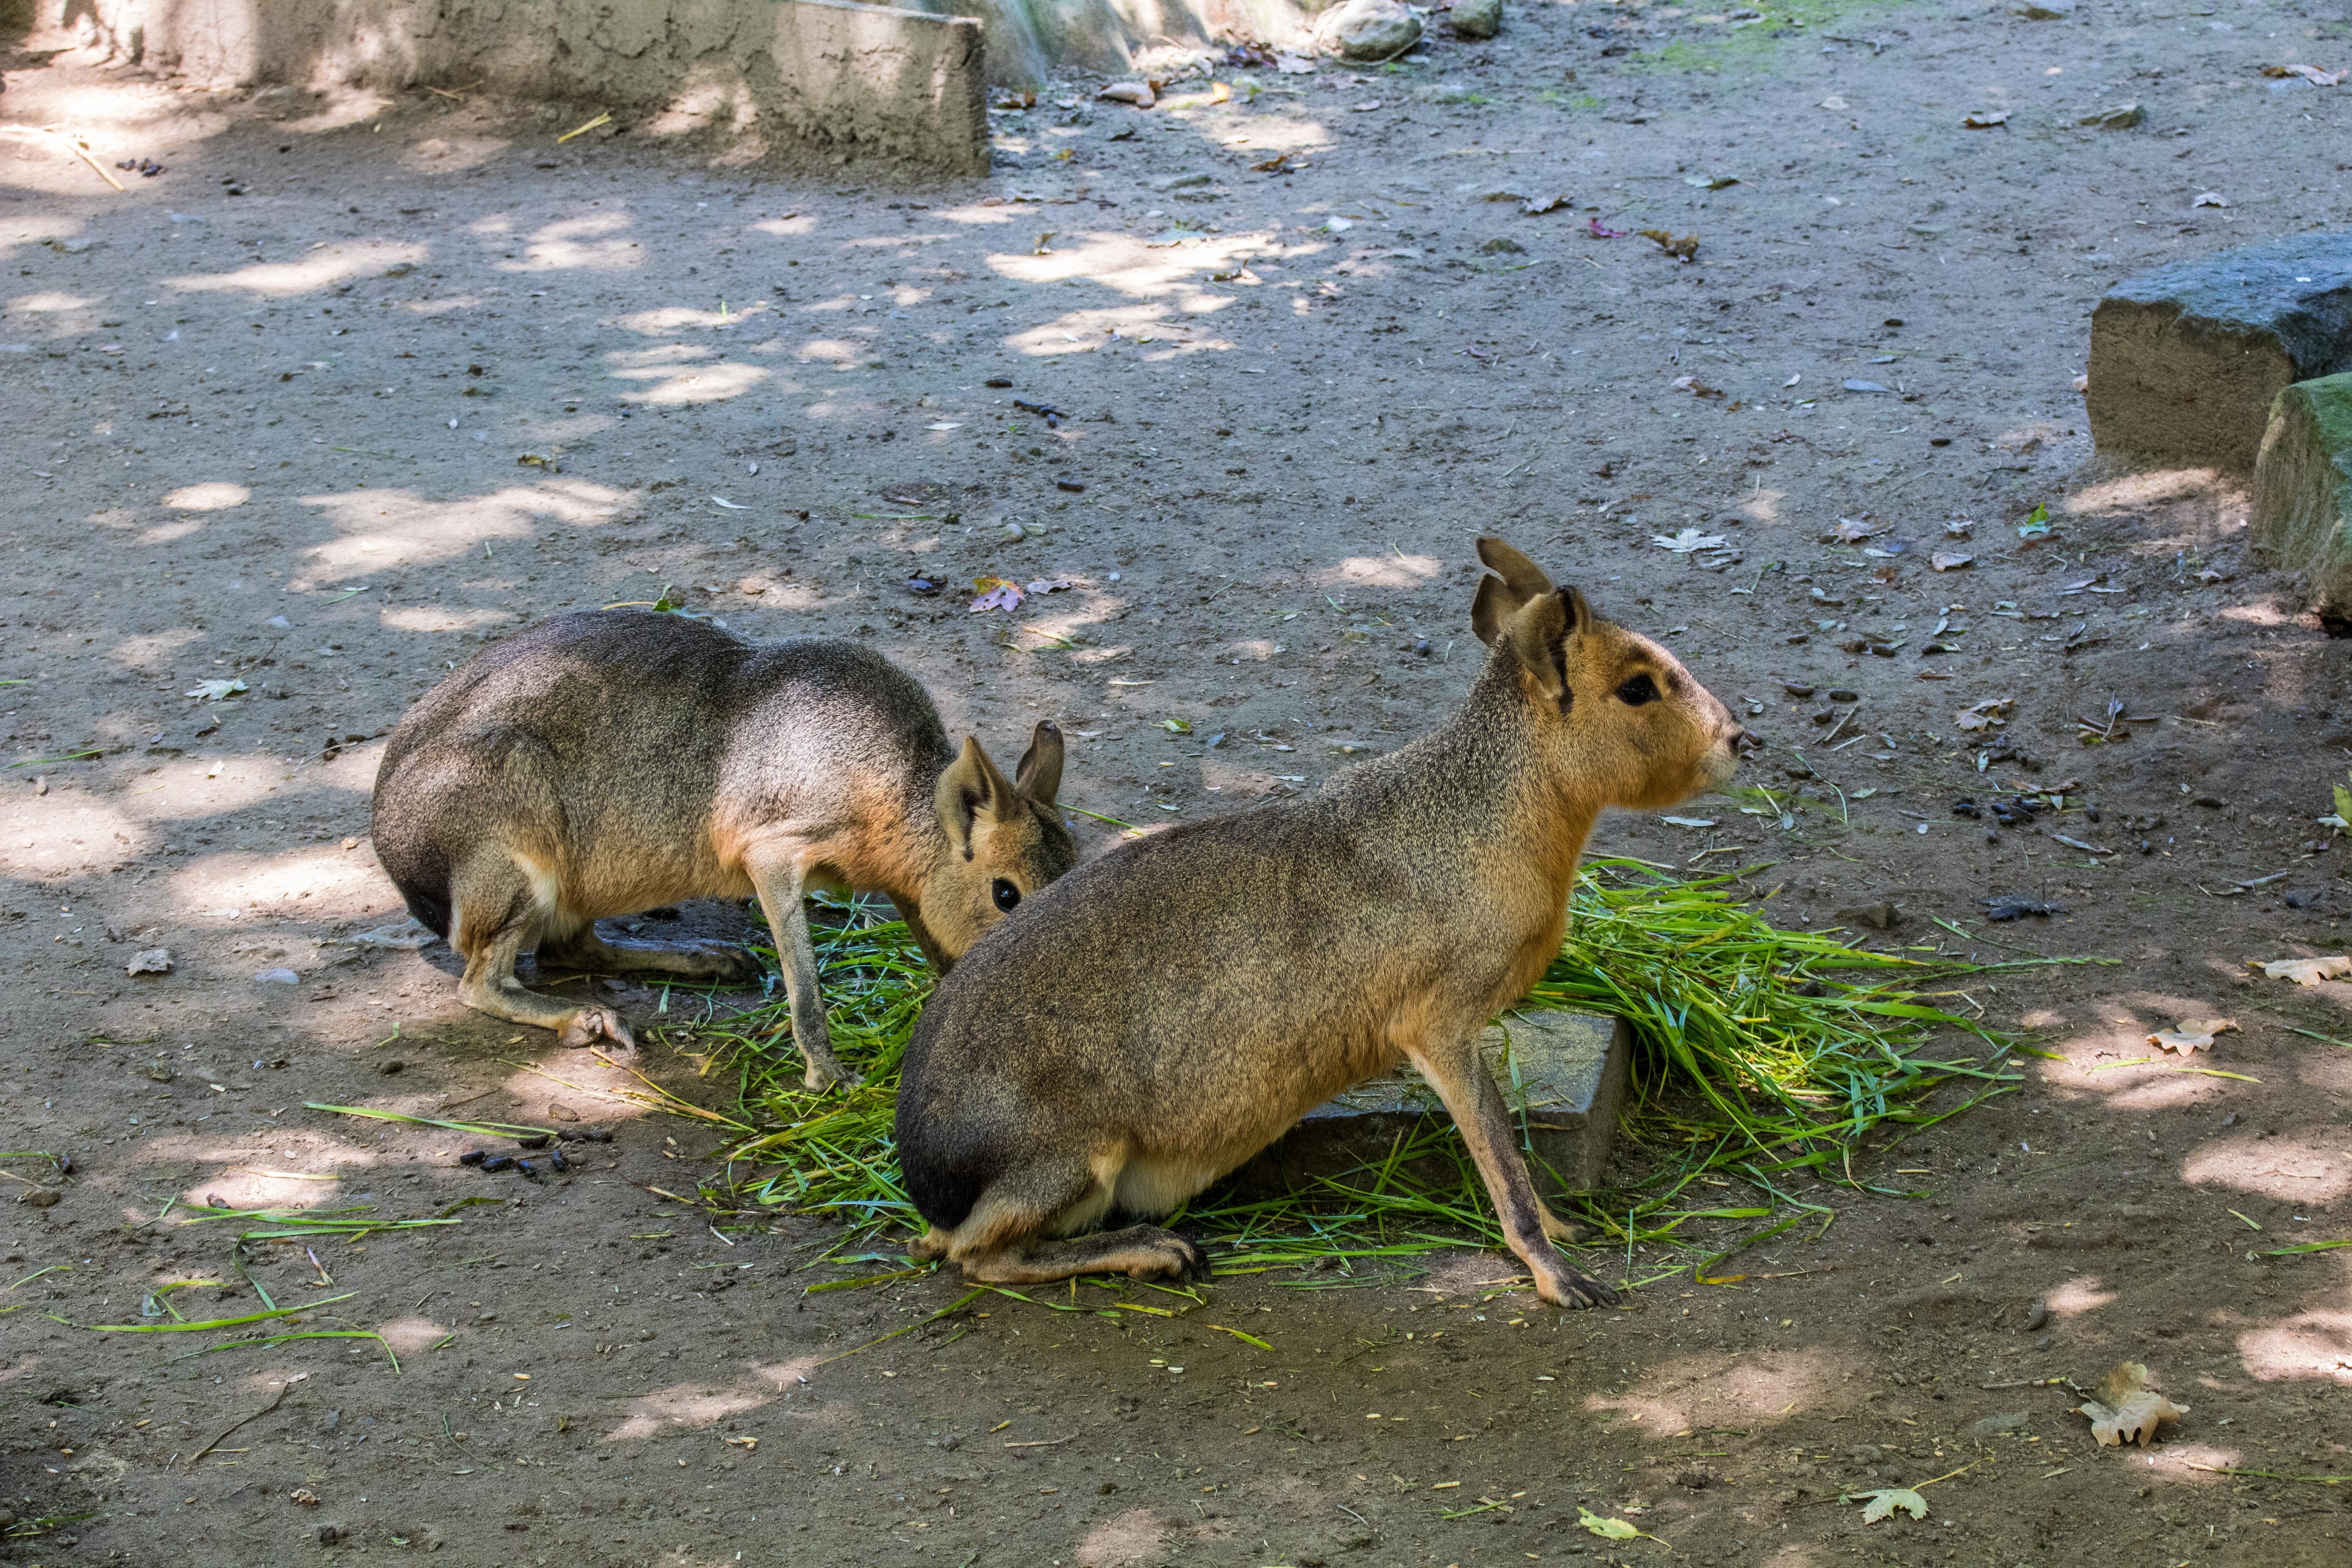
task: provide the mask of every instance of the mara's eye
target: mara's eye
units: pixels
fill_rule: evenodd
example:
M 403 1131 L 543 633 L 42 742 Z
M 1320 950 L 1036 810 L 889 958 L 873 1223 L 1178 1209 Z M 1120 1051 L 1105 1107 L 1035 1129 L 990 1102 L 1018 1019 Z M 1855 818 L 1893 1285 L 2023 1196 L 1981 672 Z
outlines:
M 1659 700 L 1660 693 L 1651 675 L 1645 672 L 1633 676 L 1622 682 L 1614 693 L 1617 699 L 1629 706 L 1641 706 Z
M 996 907 L 1002 911 L 1010 912 L 1020 903 L 1022 897 L 1020 889 L 1009 880 L 1001 878 L 994 880 L 992 887 L 992 897 Z

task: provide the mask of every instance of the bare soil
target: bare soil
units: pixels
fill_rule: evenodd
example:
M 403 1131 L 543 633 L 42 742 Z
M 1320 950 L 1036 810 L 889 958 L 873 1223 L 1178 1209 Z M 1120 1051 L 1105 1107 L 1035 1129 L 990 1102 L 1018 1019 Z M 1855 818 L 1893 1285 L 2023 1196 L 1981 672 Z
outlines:
M 8 441 L 3 1066 L 9 1148 L 72 1157 L 6 1160 L 0 1489 L 10 1562 L 604 1563 L 1432 1564 L 1898 1562 L 2323 1564 L 2347 1560 L 2344 1490 L 2351 1468 L 2352 1251 L 2275 1252 L 2346 1237 L 2352 987 L 2261 979 L 2243 961 L 2342 950 L 2342 851 L 2317 825 L 2352 746 L 2343 651 L 2245 549 L 2242 480 L 2095 463 L 2074 386 L 2098 291 L 2152 264 L 2345 217 L 2346 95 L 2259 68 L 2352 63 L 2341 12 L 2279 4 L 2165 8 L 2083 1 L 2056 20 L 1944 3 L 1733 21 L 1635 5 L 1521 5 L 1492 45 L 1440 40 L 1392 70 L 1276 74 L 1215 104 L 1196 78 L 1143 113 L 1061 84 L 999 125 L 1005 163 L 986 184 L 898 186 L 742 164 L 653 122 L 556 142 L 599 106 L 186 90 L 37 34 L 7 59 L 0 372 Z M 1069 804 L 1138 824 L 1224 810 L 1412 735 L 1467 686 L 1472 539 L 1496 531 L 1685 658 L 1770 744 L 1750 767 L 1795 820 L 1694 802 L 1712 829 L 1615 819 L 1593 847 L 1748 878 L 1785 923 L 1893 900 L 1892 942 L 1996 961 L 2052 952 L 2104 963 L 1989 973 L 1963 1003 L 2033 1044 L 2015 1093 L 1851 1163 L 1872 1190 L 1806 1185 L 1835 1222 L 1633 1290 L 1622 1310 L 1562 1315 L 1510 1289 L 1507 1259 L 1462 1253 L 1429 1270 L 1232 1278 L 1182 1319 L 992 1303 L 859 1350 L 957 1300 L 947 1278 L 805 1295 L 829 1221 L 724 1222 L 660 1196 L 713 1174 L 708 1132 L 613 1101 L 610 1072 L 455 1005 L 448 953 L 349 946 L 400 912 L 366 846 L 378 742 L 413 697 L 482 643 L 558 610 L 667 595 L 748 632 L 871 637 L 1001 754 L 1045 714 L 1070 731 Z M 355 1292 L 302 1321 L 389 1341 L 316 1340 L 178 1359 L 219 1335 L 100 1333 L 171 1280 L 190 1317 L 256 1311 L 218 1226 L 177 1223 L 215 1194 L 229 1204 L 362 1205 L 462 1223 L 326 1250 L 268 1249 L 253 1278 L 279 1301 Z M 459 1167 L 463 1138 L 305 1110 L 306 1100 L 617 1129 L 582 1173 L 536 1184 Z M 2061 1387 L 2131 1358 L 2189 1413 L 2147 1450 L 2099 1449 Z M 1865 1523 L 1841 1492 L 1947 1477 L 1921 1519 Z M 110 190 L 42 125 L 165 170 Z M 2201 1015 L 2241 1024 L 2186 1065 L 2144 1034 Z M 1009 614 L 965 607 L 985 577 L 1072 580 Z M 707 1104 L 728 1089 L 654 1047 L 643 1069 Z M 616 983 L 609 994 L 648 1026 L 701 1003 Z M 2063 811 L 1956 816 L 1953 805 L 2057 791 Z M 1982 899 L 2040 896 L 2065 912 L 1991 926 Z M 1580 1507 L 1654 1537 L 1612 1542 L 1579 1526 Z M 741 910 L 697 907 L 679 924 L 740 931 Z M 1630 231 L 1698 236 L 1691 265 Z M 1958 711 L 1998 699 L 2005 726 L 1963 731 Z M 1643 1280 L 1653 1251 L 1586 1264 Z M 2078 124 L 2128 100 L 2136 129 Z

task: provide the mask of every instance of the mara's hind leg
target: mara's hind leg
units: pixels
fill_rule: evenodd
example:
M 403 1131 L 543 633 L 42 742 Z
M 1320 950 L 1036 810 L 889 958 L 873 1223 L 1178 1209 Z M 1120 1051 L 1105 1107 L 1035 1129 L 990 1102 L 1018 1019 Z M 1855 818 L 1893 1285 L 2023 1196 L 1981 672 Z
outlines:
M 1063 1169 L 1015 1171 L 989 1186 L 964 1222 L 949 1234 L 934 1229 L 918 1244 L 917 1257 L 945 1257 L 961 1266 L 967 1279 L 979 1283 L 1011 1284 L 1042 1283 L 1092 1273 L 1125 1273 L 1136 1279 L 1206 1279 L 1209 1262 L 1199 1247 L 1162 1227 L 1144 1225 L 1075 1237 L 1067 1234 L 1097 1223 L 1110 1205 L 1118 1171 L 1097 1172 L 1075 1163 Z
M 606 1007 L 572 1005 L 525 989 L 512 973 L 520 950 L 538 942 L 541 930 L 560 920 L 552 907 L 554 889 L 527 873 L 515 856 L 501 847 L 485 844 L 453 879 L 452 945 L 467 962 L 459 984 L 460 999 L 469 1007 L 501 1019 L 555 1030 L 565 1047 L 587 1047 L 604 1041 L 634 1048 L 634 1038 L 615 1011 Z
M 1210 1272 L 1206 1256 L 1193 1244 L 1163 1228 L 1145 1224 L 1064 1240 L 1043 1240 L 1004 1247 L 964 1263 L 965 1278 L 977 1283 L 1025 1284 L 1048 1282 L 1087 1274 L 1125 1273 L 1137 1279 L 1205 1279 Z
M 564 933 L 548 932 L 541 938 L 537 955 L 541 966 L 556 966 L 594 973 L 652 972 L 725 984 L 753 981 L 760 972 L 756 961 L 738 946 L 694 941 L 671 942 L 601 937 L 592 922 L 582 922 Z

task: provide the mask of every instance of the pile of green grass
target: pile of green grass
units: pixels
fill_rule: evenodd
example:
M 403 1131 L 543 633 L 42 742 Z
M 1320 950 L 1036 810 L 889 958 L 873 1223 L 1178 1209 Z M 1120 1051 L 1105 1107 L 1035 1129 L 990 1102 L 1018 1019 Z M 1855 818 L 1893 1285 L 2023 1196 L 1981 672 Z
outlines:
M 1685 881 L 1641 861 L 1593 861 L 1581 871 L 1566 942 L 1528 1001 L 1625 1017 L 1634 1026 L 1634 1097 L 1624 1126 L 1646 1170 L 1625 1187 L 1587 1194 L 1581 1209 L 1601 1244 L 1625 1249 L 1626 1266 L 1706 1271 L 1738 1247 L 1832 1213 L 1824 1189 L 1880 1190 L 1853 1170 L 1853 1154 L 1875 1131 L 1931 1125 L 2019 1081 L 2003 1065 L 2010 1041 L 1942 1005 L 1967 996 L 1956 983 L 1995 967 L 1958 963 L 1932 946 L 1911 952 L 1862 951 L 1832 935 L 1779 929 L 1735 891 L 1736 876 Z M 736 1112 L 712 1119 L 730 1130 L 729 1185 L 706 1194 L 735 1208 L 792 1210 L 837 1218 L 851 1241 L 922 1226 L 903 1188 L 891 1134 L 899 1062 L 932 978 L 904 926 L 851 904 L 818 945 L 835 1048 L 866 1081 L 847 1092 L 805 1093 L 784 1001 L 694 1025 L 686 1047 L 736 1079 Z M 1213 1189 L 1171 1222 L 1212 1245 L 1220 1273 L 1420 1257 L 1447 1247 L 1500 1246 L 1502 1237 L 1476 1173 L 1452 1124 L 1441 1116 L 1380 1162 L 1272 1199 Z M 1773 1222 L 1738 1237 L 1720 1234 L 1726 1222 Z M 1807 1173 L 1817 1181 L 1812 1198 L 1790 1190 Z

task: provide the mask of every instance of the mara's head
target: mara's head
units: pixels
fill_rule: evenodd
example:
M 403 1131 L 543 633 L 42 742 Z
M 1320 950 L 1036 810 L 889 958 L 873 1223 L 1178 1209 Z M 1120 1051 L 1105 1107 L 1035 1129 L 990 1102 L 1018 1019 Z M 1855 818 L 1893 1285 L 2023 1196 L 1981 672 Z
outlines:
M 1022 900 L 1076 866 L 1078 845 L 1063 819 L 1056 799 L 1064 762 L 1063 736 L 1052 721 L 1040 721 L 1012 780 L 1006 780 L 974 738 L 967 737 L 958 758 L 940 774 L 934 805 L 945 845 L 924 880 L 919 898 L 922 923 L 947 959 L 958 958 Z
M 1558 750 L 1559 767 L 1604 805 L 1633 809 L 1661 809 L 1706 789 L 1726 786 L 1752 741 L 1726 708 L 1661 644 L 1593 615 L 1580 592 L 1555 585 L 1525 554 L 1497 538 L 1478 541 L 1479 557 L 1493 574 L 1481 580 L 1473 608 L 1473 628 L 1498 659 L 1510 659 L 1545 743 Z

